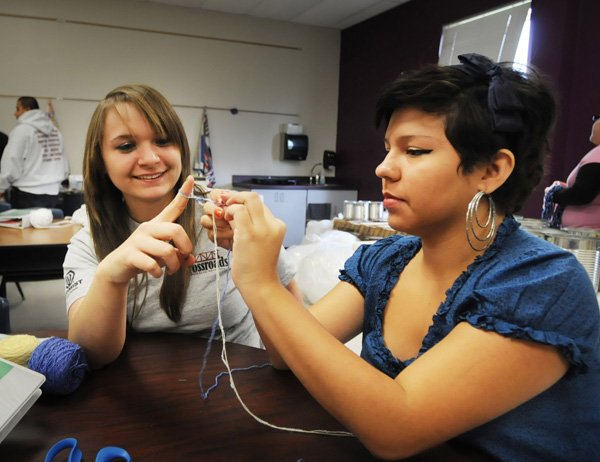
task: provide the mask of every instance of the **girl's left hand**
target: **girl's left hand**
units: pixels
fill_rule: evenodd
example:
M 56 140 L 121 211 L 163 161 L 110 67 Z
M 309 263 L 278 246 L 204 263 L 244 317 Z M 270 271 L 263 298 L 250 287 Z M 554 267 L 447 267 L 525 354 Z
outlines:
M 280 283 L 277 271 L 277 264 L 283 239 L 285 235 L 286 228 L 283 222 L 273 216 L 269 209 L 265 207 L 259 195 L 253 192 L 234 192 L 228 197 L 225 207 L 224 219 L 228 221 L 233 231 L 233 243 L 232 276 L 237 287 L 241 289 L 247 286 L 251 288 L 270 283 Z

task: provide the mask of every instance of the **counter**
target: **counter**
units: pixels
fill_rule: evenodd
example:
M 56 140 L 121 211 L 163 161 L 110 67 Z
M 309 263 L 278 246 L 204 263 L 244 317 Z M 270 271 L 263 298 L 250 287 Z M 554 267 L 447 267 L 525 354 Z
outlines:
M 232 187 L 240 189 L 307 189 L 316 190 L 320 189 L 327 190 L 357 190 L 356 185 L 350 185 L 339 181 L 334 178 L 326 178 L 326 184 L 316 184 L 311 182 L 311 177 L 307 176 L 277 176 L 255 175 L 232 175 Z

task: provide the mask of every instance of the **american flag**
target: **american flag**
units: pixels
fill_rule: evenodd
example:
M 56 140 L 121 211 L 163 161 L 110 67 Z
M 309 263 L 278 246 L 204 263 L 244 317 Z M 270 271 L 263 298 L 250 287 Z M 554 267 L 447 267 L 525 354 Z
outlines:
M 48 101 L 46 109 L 46 113 L 51 120 L 55 127 L 59 127 L 58 123 L 56 119 L 55 111 L 51 99 L 48 99 Z
M 215 174 L 213 166 L 213 160 L 210 146 L 209 127 L 206 107 L 204 108 L 202 118 L 202 131 L 199 146 L 199 156 L 200 161 L 199 164 L 200 170 L 206 180 L 206 184 L 208 187 L 212 187 L 216 184 Z

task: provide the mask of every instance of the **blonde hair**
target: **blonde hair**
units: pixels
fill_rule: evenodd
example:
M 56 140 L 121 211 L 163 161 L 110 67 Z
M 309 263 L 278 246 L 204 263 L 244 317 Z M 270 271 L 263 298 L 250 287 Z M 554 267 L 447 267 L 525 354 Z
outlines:
M 131 233 L 128 211 L 121 192 L 112 182 L 108 176 L 102 155 L 102 146 L 106 116 L 109 110 L 120 104 L 131 104 L 141 112 L 157 135 L 170 140 L 179 148 L 181 155 L 181 174 L 174 188 L 175 194 L 190 173 L 190 150 L 182 124 L 173 107 L 162 94 L 153 88 L 142 84 L 119 86 L 107 94 L 97 107 L 92 116 L 86 138 L 83 169 L 85 202 L 95 251 L 100 261 L 126 240 Z M 190 275 L 189 268 L 170 275 L 165 275 L 160 294 L 160 305 L 171 320 L 176 321 L 180 320 Z M 187 208 L 175 222 L 182 226 L 195 245 L 197 239 L 193 206 Z M 138 315 L 144 301 L 137 308 L 137 300 L 141 285 L 147 286 L 147 274 L 143 274 L 141 283 L 136 277 L 133 285 L 134 295 L 133 319 Z

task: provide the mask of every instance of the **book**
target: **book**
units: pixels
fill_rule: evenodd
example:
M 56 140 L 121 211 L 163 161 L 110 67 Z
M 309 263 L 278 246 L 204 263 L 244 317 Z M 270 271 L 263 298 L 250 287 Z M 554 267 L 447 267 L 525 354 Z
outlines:
M 41 386 L 45 380 L 44 375 L 7 360 L 0 358 L 0 443 L 7 436 L 37 400 L 41 394 Z
M 6 211 L 0 213 L 0 227 L 6 227 L 22 229 L 26 228 L 31 226 L 30 214 L 32 210 L 36 210 L 33 208 L 28 208 L 26 209 L 10 209 Z

